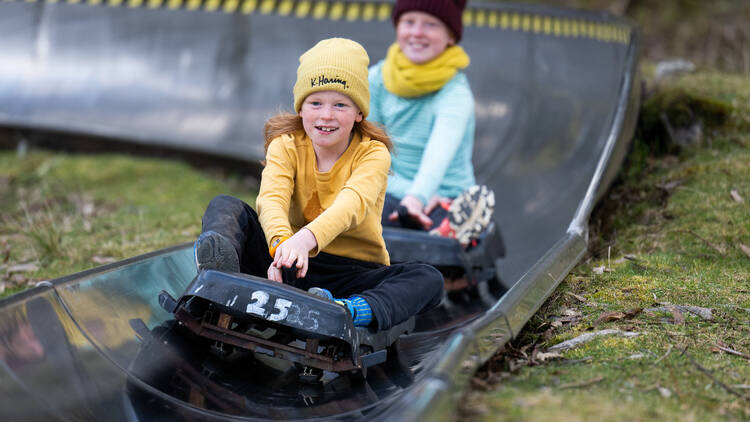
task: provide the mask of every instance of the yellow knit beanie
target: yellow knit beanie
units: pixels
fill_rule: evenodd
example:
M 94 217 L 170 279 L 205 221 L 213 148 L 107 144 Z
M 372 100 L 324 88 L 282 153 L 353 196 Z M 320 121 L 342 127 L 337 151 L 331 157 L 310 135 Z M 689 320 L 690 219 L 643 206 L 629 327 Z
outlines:
M 299 57 L 300 64 L 297 70 L 297 79 L 293 89 L 295 111 L 299 112 L 303 101 L 310 94 L 320 91 L 333 90 L 345 94 L 358 106 L 364 117 L 368 116 L 370 97 L 369 93 L 368 76 L 369 56 L 363 47 L 358 43 L 348 39 L 338 38 L 331 38 L 319 42 Z

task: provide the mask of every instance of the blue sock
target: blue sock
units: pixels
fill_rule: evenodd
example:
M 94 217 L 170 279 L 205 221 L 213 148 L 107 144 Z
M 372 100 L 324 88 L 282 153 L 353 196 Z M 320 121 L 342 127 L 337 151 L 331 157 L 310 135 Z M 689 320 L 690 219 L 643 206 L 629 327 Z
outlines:
M 329 290 L 317 287 L 313 287 L 307 291 L 318 296 L 335 302 L 347 308 L 352 316 L 353 321 L 355 326 L 368 326 L 372 321 L 372 311 L 370 306 L 362 296 L 352 296 L 347 299 L 335 299 Z
M 346 304 L 352 314 L 353 321 L 355 326 L 368 326 L 372 321 L 372 311 L 370 306 L 365 299 L 359 296 L 351 296 L 351 298 L 340 300 Z

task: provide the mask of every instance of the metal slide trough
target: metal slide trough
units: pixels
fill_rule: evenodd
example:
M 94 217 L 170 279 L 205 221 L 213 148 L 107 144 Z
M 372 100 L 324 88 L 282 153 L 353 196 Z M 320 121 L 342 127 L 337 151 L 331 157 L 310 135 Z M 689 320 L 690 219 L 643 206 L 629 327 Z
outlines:
M 120 421 L 290 419 L 450 420 L 458 396 L 477 367 L 517 333 L 587 250 L 587 224 L 592 208 L 620 167 L 632 135 L 639 104 L 637 76 L 637 34 L 630 22 L 607 15 L 540 7 L 472 3 L 466 13 L 463 45 L 473 61 L 467 71 L 476 99 L 477 130 L 474 160 L 478 181 L 494 189 L 498 201 L 494 220 L 503 233 L 507 255 L 496 262 L 503 289 L 481 289 L 479 298 L 465 303 L 447 303 L 418 319 L 415 333 L 401 339 L 398 360 L 371 369 L 364 384 L 340 376 L 319 387 L 300 386 L 282 367 L 246 360 L 229 365 L 192 346 L 188 338 L 174 335 L 171 316 L 157 304 L 160 289 L 178 297 L 195 275 L 190 245 L 182 245 L 64 277 L 0 302 L 0 420 Z M 355 1 L 227 0 L 104 0 L 8 1 L 0 2 L 0 125 L 15 130 L 71 133 L 150 146 L 164 146 L 256 162 L 262 156 L 262 123 L 280 108 L 290 109 L 298 56 L 320 39 L 335 36 L 352 38 L 366 46 L 373 63 L 382 58 L 393 39 L 389 2 Z

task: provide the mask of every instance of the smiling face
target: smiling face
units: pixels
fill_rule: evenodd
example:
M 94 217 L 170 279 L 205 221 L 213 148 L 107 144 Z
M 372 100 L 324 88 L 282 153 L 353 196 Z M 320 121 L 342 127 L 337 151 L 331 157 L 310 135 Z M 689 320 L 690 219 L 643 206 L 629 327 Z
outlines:
M 455 38 L 445 24 L 439 19 L 434 16 L 424 12 L 418 11 L 410 11 L 402 14 L 399 18 L 396 28 L 396 39 L 401 50 L 409 60 L 416 64 L 422 64 L 430 61 L 439 56 L 446 48 L 455 44 Z
M 319 91 L 308 95 L 302 103 L 299 114 L 302 119 L 304 130 L 311 139 L 317 153 L 332 154 L 337 157 L 346 150 L 354 123 L 362 121 L 363 116 L 356 104 L 347 96 L 337 91 Z

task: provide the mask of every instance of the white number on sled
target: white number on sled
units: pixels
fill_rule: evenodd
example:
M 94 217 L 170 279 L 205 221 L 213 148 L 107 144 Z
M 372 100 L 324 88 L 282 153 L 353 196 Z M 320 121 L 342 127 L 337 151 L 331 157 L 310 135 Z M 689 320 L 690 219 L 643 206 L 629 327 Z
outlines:
M 292 302 L 286 299 L 278 298 L 275 302 L 274 308 L 280 311 L 267 317 L 268 320 L 273 321 L 280 321 L 286 318 L 288 314 L 288 309 L 292 304 Z
M 320 314 L 318 311 L 314 310 L 308 310 L 307 317 L 308 318 L 304 318 L 311 323 L 310 326 L 306 327 L 306 328 L 314 331 L 318 329 L 319 325 L 319 323 L 316 317 Z
M 251 297 L 252 301 L 247 305 L 246 312 L 254 314 L 272 321 L 280 321 L 286 319 L 289 313 L 289 307 L 292 306 L 292 302 L 282 298 L 277 298 L 274 304 L 274 309 L 279 311 L 268 316 L 264 307 L 268 302 L 270 297 L 268 293 L 263 291 L 254 291 Z
M 298 325 L 306 329 L 315 331 L 319 328 L 319 323 L 316 317 L 320 314 L 318 311 L 305 308 L 307 316 L 301 316 L 302 311 L 299 305 L 295 304 L 291 304 L 289 314 L 287 318 L 287 322 Z
M 266 312 L 264 308 L 263 308 L 268 301 L 269 297 L 268 293 L 261 291 L 254 291 L 251 297 L 253 301 L 247 305 L 246 312 L 258 315 L 258 316 L 265 317 Z

